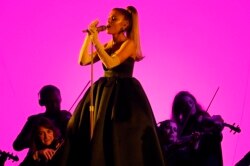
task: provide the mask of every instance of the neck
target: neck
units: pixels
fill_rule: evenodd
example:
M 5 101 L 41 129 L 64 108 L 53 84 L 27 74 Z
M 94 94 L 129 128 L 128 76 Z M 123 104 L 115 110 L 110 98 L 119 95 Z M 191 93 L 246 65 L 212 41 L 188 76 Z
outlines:
M 46 113 L 48 115 L 54 115 L 59 113 L 61 111 L 59 110 L 46 110 L 45 114 Z
M 127 37 L 123 34 L 115 34 L 117 35 L 113 35 L 113 40 L 114 44 L 125 41 L 126 39 L 127 41 Z

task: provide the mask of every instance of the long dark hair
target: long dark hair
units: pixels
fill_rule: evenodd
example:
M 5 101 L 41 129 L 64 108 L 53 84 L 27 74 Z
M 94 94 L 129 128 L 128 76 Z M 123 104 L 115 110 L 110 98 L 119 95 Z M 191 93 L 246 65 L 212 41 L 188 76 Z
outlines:
M 201 106 L 197 101 L 196 99 L 190 92 L 186 91 L 180 91 L 175 97 L 172 106 L 172 112 L 171 119 L 172 119 L 178 124 L 180 124 L 182 119 L 181 118 L 182 115 L 188 114 L 187 110 L 185 110 L 186 104 L 185 100 L 184 102 L 184 97 L 189 96 L 194 102 L 196 110 L 196 113 L 194 114 L 199 114 L 203 112 L 205 112 Z

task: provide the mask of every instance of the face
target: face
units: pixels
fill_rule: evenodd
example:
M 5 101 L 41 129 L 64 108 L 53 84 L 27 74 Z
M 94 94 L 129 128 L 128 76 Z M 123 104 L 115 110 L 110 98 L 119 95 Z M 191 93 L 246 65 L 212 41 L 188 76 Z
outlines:
M 43 144 L 48 146 L 49 145 L 53 142 L 54 138 L 54 134 L 53 130 L 46 128 L 41 126 L 41 128 L 40 126 L 38 130 L 39 138 L 40 140 Z
M 126 28 L 128 23 L 124 18 L 124 17 L 121 13 L 116 10 L 112 10 L 110 14 L 109 15 L 108 19 L 107 32 L 109 34 L 117 34 L 121 32 L 122 30 Z
M 190 115 L 194 115 L 196 112 L 195 101 L 189 96 L 184 96 L 183 100 L 185 105 L 186 110 L 187 108 L 188 113 L 190 113 Z
M 45 103 L 46 110 L 51 112 L 53 111 L 57 111 L 61 109 L 60 106 L 61 108 L 60 104 L 61 106 L 61 97 L 59 92 L 55 91 L 52 93 L 50 94 L 52 95 L 47 96 L 47 97 L 45 100 L 46 105 Z
M 177 127 L 176 123 L 172 122 L 170 122 L 170 124 L 163 129 L 164 133 L 164 136 L 166 139 L 167 140 L 170 142 L 176 142 L 177 140 Z

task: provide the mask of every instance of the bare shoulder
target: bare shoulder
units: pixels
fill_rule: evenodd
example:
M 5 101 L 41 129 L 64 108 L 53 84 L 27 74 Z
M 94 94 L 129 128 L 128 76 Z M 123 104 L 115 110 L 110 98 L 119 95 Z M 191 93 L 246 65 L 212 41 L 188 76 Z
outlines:
M 132 57 L 134 60 L 136 57 L 136 45 L 134 41 L 135 40 L 127 39 L 123 44 L 127 51 L 129 52 L 131 58 Z
M 122 44 L 125 45 L 132 47 L 135 47 L 135 43 L 134 40 L 128 39 Z

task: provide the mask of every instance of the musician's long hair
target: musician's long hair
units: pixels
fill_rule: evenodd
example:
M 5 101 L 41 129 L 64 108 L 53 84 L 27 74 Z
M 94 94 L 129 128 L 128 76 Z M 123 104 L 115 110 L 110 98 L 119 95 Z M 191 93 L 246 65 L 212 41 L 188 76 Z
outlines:
M 189 113 L 186 107 L 188 106 L 184 100 L 185 95 L 186 96 L 189 96 L 194 102 L 194 103 L 196 110 L 196 115 L 203 114 L 205 112 L 203 108 L 201 106 L 197 101 L 196 99 L 190 92 L 186 91 L 180 91 L 175 97 L 172 106 L 172 115 L 171 119 L 173 119 L 177 124 L 181 124 L 183 121 L 182 116 L 188 116 L 185 114 L 189 114 Z

